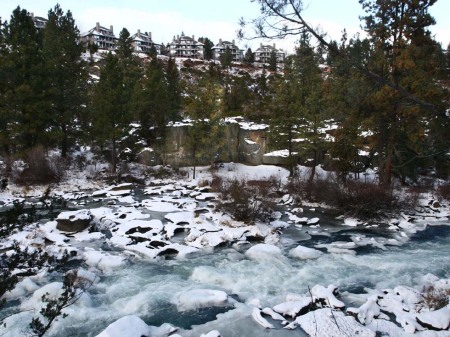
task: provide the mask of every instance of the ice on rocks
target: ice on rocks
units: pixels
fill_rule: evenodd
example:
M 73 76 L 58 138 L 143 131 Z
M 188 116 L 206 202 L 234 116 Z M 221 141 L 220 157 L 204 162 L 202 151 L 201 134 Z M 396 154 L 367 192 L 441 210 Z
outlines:
M 290 250 L 289 255 L 293 257 L 301 260 L 316 259 L 323 255 L 321 251 L 299 245 L 299 246 Z
M 448 330 L 450 326 L 450 304 L 445 307 L 434 311 L 424 312 L 417 314 L 416 318 L 419 323 L 423 326 L 428 328 L 440 330 Z
M 285 318 L 283 316 L 276 312 L 272 309 L 268 307 L 267 307 L 263 309 L 262 308 L 261 312 L 266 315 L 270 316 L 273 320 L 278 320 L 284 322 L 285 320 Z
M 24 279 L 17 283 L 15 287 L 10 291 L 5 293 L 2 298 L 7 300 L 20 299 L 24 297 L 28 294 L 37 290 L 40 287 L 29 277 L 24 278 Z
M 201 334 L 200 337 L 221 337 L 220 332 L 216 330 L 212 330 L 214 331 L 211 331 L 205 334 Z
M 303 297 L 297 299 L 293 301 L 287 301 L 279 304 L 273 307 L 273 310 L 278 313 L 283 315 L 284 316 L 289 316 L 293 318 L 297 317 L 297 316 L 305 313 L 310 306 L 312 302 L 310 297 Z
M 164 218 L 177 225 L 182 224 L 192 224 L 194 220 L 194 216 L 193 212 L 189 212 L 183 211 L 184 212 L 170 213 L 165 215 Z
M 128 315 L 130 316 L 125 316 L 110 324 L 106 329 L 95 337 L 135 337 L 150 336 L 151 330 L 149 326 L 140 318 L 134 315 Z
M 267 258 L 273 257 L 277 258 L 281 258 L 282 254 L 281 249 L 276 246 L 268 244 L 258 244 L 254 246 L 253 246 L 246 251 L 245 255 L 249 258 L 258 261 L 263 262 L 267 260 Z
M 355 227 L 363 223 L 359 220 L 355 218 L 346 218 L 345 217 L 343 225 L 344 224 L 346 226 Z
M 88 266 L 93 267 L 103 272 L 107 273 L 112 271 L 125 265 L 127 259 L 123 256 L 112 255 L 108 253 L 88 248 L 87 247 L 83 255 L 83 259 Z
M 193 310 L 201 308 L 211 307 L 224 306 L 228 304 L 228 295 L 224 291 L 208 289 L 194 289 L 183 293 L 179 295 L 176 302 L 178 310 L 181 311 Z
M 330 285 L 326 288 L 320 285 L 315 285 L 311 290 L 311 294 L 315 303 L 319 303 L 325 306 L 330 306 L 328 307 L 340 309 L 345 308 L 345 304 L 341 301 L 337 299 L 335 295 L 338 293 L 337 287 L 333 285 Z
M 261 310 L 258 308 L 254 307 L 252 311 L 252 316 L 253 320 L 264 328 L 267 329 L 274 329 L 275 327 L 264 318 L 261 314 Z
M 306 224 L 309 225 L 317 225 L 320 221 L 321 220 L 317 217 L 316 217 L 309 219 Z
M 359 324 L 353 317 L 347 316 L 343 313 L 339 311 L 335 311 L 329 308 L 324 308 L 311 312 L 299 317 L 293 322 L 285 327 L 288 329 L 295 329 L 295 327 L 299 325 L 310 337 L 323 337 L 327 336 L 340 337 L 358 336 L 359 337 L 375 337 L 376 333 L 370 329 Z
M 365 325 L 370 323 L 372 322 L 374 318 L 378 318 L 379 317 L 381 313 L 379 305 L 377 303 L 377 297 L 375 296 L 371 296 L 367 301 L 367 302 L 362 305 L 358 308 L 348 308 L 347 312 L 349 312 L 354 313 L 357 317 L 359 322 Z

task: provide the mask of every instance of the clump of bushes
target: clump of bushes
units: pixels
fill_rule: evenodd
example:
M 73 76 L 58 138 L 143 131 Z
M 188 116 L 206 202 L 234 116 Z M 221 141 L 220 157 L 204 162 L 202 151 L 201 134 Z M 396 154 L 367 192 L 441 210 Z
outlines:
M 447 183 L 447 184 L 439 186 L 438 188 L 438 192 L 439 196 L 447 200 L 450 200 L 450 183 Z
M 390 188 L 371 183 L 354 180 L 348 180 L 344 183 L 338 179 L 333 175 L 329 175 L 324 178 L 317 178 L 311 182 L 300 179 L 296 181 L 291 181 L 288 186 L 289 193 L 301 199 L 309 199 L 310 201 L 321 202 L 336 208 L 352 216 L 368 219 L 380 218 L 387 214 L 399 211 L 399 210 L 412 207 L 416 204 L 417 199 L 417 195 L 413 194 L 406 196 L 396 193 Z
M 449 303 L 450 292 L 450 288 L 437 288 L 432 285 L 424 286 L 422 290 L 422 296 L 425 306 L 431 309 L 437 310 L 442 308 L 448 305 Z
M 23 160 L 15 161 L 12 166 L 11 173 L 11 177 L 14 182 L 18 184 L 46 184 L 59 182 L 63 177 L 67 167 L 67 165 L 64 159 L 56 155 L 48 156 L 45 150 L 42 146 L 37 146 L 27 151 L 23 156 Z
M 274 205 L 268 197 L 272 186 L 270 182 L 266 181 L 248 181 L 235 179 L 233 180 L 224 180 L 218 176 L 214 176 L 211 182 L 211 187 L 213 191 L 220 193 L 222 202 L 218 206 L 218 210 L 222 211 L 230 215 L 234 220 L 252 224 L 257 221 L 266 222 L 270 221 L 274 207 Z

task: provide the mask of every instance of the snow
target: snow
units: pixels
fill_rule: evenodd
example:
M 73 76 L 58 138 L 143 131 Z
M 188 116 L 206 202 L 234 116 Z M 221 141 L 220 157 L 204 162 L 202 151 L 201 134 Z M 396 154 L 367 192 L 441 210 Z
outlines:
M 116 269 L 124 266 L 125 264 L 126 258 L 122 256 L 118 256 L 112 255 L 108 253 L 94 250 L 90 248 L 86 248 L 86 250 L 83 255 L 83 259 L 88 266 L 93 267 L 105 273 L 109 273 Z
M 290 250 L 289 255 L 293 257 L 301 260 L 316 259 L 323 255 L 321 251 L 299 245 L 299 246 Z
M 89 210 L 78 210 L 76 211 L 71 211 L 61 212 L 56 219 L 57 220 L 69 220 L 72 222 L 74 222 L 78 220 L 90 220 L 91 218 L 91 214 Z
M 261 310 L 255 307 L 254 309 L 253 307 L 252 316 L 253 320 L 264 328 L 267 329 L 274 329 L 275 327 L 271 324 L 264 318 L 263 318 L 261 314 Z
M 130 316 L 125 316 L 110 324 L 106 329 L 95 337 L 135 337 L 150 336 L 151 330 L 149 326 L 141 319 L 139 317 L 132 315 L 128 315 Z
M 205 200 L 216 196 L 208 191 L 196 188 L 197 181 L 182 182 L 171 180 L 151 181 L 165 185 L 147 187 L 148 194 L 140 202 L 141 194 L 125 196 L 113 195 L 115 201 L 128 204 L 80 211 L 60 213 L 60 219 L 94 216 L 95 229 L 105 232 L 83 232 L 67 236 L 57 230 L 55 221 L 35 225 L 10 237 L 18 240 L 21 245 L 35 249 L 39 246 L 52 253 L 67 249 L 78 253 L 75 259 L 82 259 L 87 270 L 81 270 L 79 276 L 91 281 L 101 277 L 101 287 L 90 295 L 97 301 L 112 298 L 114 313 L 92 305 L 85 299 L 86 307 L 69 314 L 69 325 L 83 319 L 91 323 L 89 316 L 99 316 L 99 322 L 110 321 L 125 314 L 150 315 L 164 300 L 194 308 L 207 306 L 236 304 L 226 294 L 236 294 L 241 300 L 258 297 L 265 307 L 240 303 L 228 313 L 219 315 L 216 320 L 190 332 L 179 332 L 182 337 L 217 336 L 222 327 L 231 329 L 233 322 L 225 322 L 224 317 L 231 317 L 252 328 L 258 324 L 268 329 L 276 325 L 267 316 L 275 320 L 284 321 L 280 314 L 297 319 L 289 327 L 304 324 L 313 337 L 319 324 L 318 332 L 336 334 L 366 336 L 367 330 L 391 331 L 390 337 L 407 336 L 406 332 L 414 332 L 418 336 L 447 337 L 448 330 L 440 332 L 425 330 L 421 323 L 440 329 L 448 329 L 449 307 L 434 311 L 420 307 L 420 291 L 407 287 L 392 287 L 396 283 L 418 284 L 417 289 L 423 284 L 447 287 L 449 283 L 431 275 L 420 276 L 442 262 L 442 256 L 426 256 L 426 251 L 421 251 L 421 257 L 434 262 L 424 267 L 422 262 L 411 272 L 408 266 L 411 254 L 394 255 L 389 245 L 402 245 L 415 233 L 431 225 L 448 223 L 448 209 L 431 203 L 431 198 L 424 198 L 419 210 L 412 215 L 408 214 L 401 220 L 388 222 L 391 237 L 364 235 L 347 227 L 345 233 L 338 241 L 316 246 L 337 254 L 325 254 L 317 250 L 297 245 L 305 236 L 316 234 L 330 235 L 327 221 L 322 220 L 322 229 L 313 231 L 305 227 L 300 231 L 288 229 L 294 237 L 302 234 L 301 240 L 285 238 L 274 228 L 286 228 L 292 223 L 304 223 L 309 219 L 298 217 L 299 209 L 289 210 L 294 199 L 289 194 L 280 199 L 289 212 L 280 212 L 269 225 L 259 223 L 250 226 L 233 220 L 217 212 L 211 207 L 216 201 L 205 204 Z M 366 328 L 350 317 L 342 317 L 343 313 L 326 308 L 297 317 L 299 313 L 312 298 L 306 294 L 286 296 L 285 302 L 279 303 L 285 293 L 322 282 L 321 277 L 343 286 L 357 284 L 366 279 L 378 290 L 367 290 L 369 294 L 348 295 L 359 299 L 346 314 L 353 313 Z M 30 297 L 21 304 L 23 308 L 40 309 L 42 292 L 48 292 L 55 297 L 62 286 L 50 283 L 46 289 L 43 284 L 54 276 L 47 276 L 25 278 L 4 298 L 13 299 Z M 248 167 L 231 163 L 217 170 L 219 176 L 243 179 L 276 179 L 284 183 L 288 174 L 287 170 L 273 166 Z M 349 298 L 336 299 L 336 286 L 323 287 L 318 285 L 310 289 L 314 300 L 332 308 L 342 308 Z M 137 269 L 129 272 L 137 260 L 151 270 L 167 269 L 156 285 L 149 280 L 154 276 L 146 273 L 141 284 L 137 285 Z M 377 254 L 356 255 L 355 247 L 374 246 L 385 250 L 381 260 Z M 78 202 L 87 195 L 77 191 L 61 190 L 59 194 Z M 358 219 L 340 218 L 345 225 L 353 227 L 361 223 Z M 209 168 L 200 168 L 199 179 L 210 178 Z M 10 204 L 15 196 L 0 193 L 0 200 Z M 196 287 L 212 287 L 202 294 L 188 293 Z M 396 327 L 381 311 L 389 312 L 402 327 Z M 253 238 L 265 241 L 246 250 Z M 144 323 L 142 329 L 154 336 L 155 330 Z M 338 321 L 341 332 L 333 330 L 332 321 Z M 317 323 L 300 321 L 306 317 L 315 318 Z M 316 261 L 288 260 L 284 254 L 299 260 L 320 259 Z M 166 253 L 177 259 L 164 261 Z M 104 284 L 112 275 L 115 283 Z M 123 328 L 123 336 L 128 336 L 129 328 Z M 131 185 L 124 185 L 125 192 L 131 191 Z M 208 255 L 216 246 L 225 246 Z M 170 296 L 162 301 L 154 296 Z M 8 320 L 8 325 L 20 316 Z M 97 186 L 96 190 L 110 190 Z M 175 235 L 180 229 L 186 233 Z M 75 207 L 92 207 L 79 204 Z M 384 289 L 387 284 L 394 289 Z M 15 336 L 12 331 L 5 336 Z M 188 259 L 196 253 L 196 259 Z
M 285 327 L 288 329 L 293 329 L 298 325 L 311 337 L 322 337 L 326 336 L 341 337 L 357 336 L 360 337 L 374 337 L 376 336 L 375 332 L 361 325 L 352 317 L 346 316 L 341 311 L 334 311 L 328 308 L 329 309 L 321 309 L 311 312 L 299 317 L 292 323 Z
M 283 315 L 284 316 L 289 316 L 293 318 L 294 318 L 300 313 L 308 307 L 310 306 L 311 302 L 311 297 L 300 297 L 296 299 L 296 300 L 284 302 L 277 305 L 273 307 L 273 310 L 278 313 Z
M 330 285 L 326 288 L 320 285 L 316 285 L 311 289 L 311 293 L 314 303 L 318 301 L 323 302 L 325 306 L 328 306 L 332 308 L 344 308 L 345 304 L 342 301 L 338 300 L 335 296 L 336 291 L 337 293 L 337 287 L 333 285 Z
M 438 310 L 428 312 L 424 312 L 417 314 L 416 318 L 421 325 L 425 324 L 434 328 L 435 329 L 447 330 L 450 326 L 450 304 Z
M 346 226 L 355 227 L 361 224 L 362 222 L 359 220 L 355 218 L 345 218 L 344 221 L 344 225 Z
M 228 295 L 224 291 L 208 289 L 195 289 L 183 293 L 178 296 L 177 301 L 177 307 L 179 311 L 184 311 L 193 310 L 201 308 L 217 306 L 225 306 L 228 302 Z
M 281 249 L 273 245 L 267 244 L 257 244 L 246 251 L 245 255 L 249 258 L 257 261 L 264 262 L 267 258 L 271 257 L 280 258 L 282 257 Z

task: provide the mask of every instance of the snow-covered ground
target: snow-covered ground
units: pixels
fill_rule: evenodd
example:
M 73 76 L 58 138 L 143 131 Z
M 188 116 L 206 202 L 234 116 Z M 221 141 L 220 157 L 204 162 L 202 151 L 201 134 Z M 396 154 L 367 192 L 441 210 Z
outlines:
M 54 323 L 49 335 L 114 337 L 167 336 L 279 336 L 351 336 L 375 336 L 376 331 L 388 336 L 448 337 L 450 310 L 448 306 L 434 312 L 424 305 L 420 292 L 425 285 L 450 289 L 450 256 L 449 205 L 424 194 L 414 214 L 405 214 L 384 224 L 365 224 L 357 219 L 341 217 L 331 218 L 308 205 L 295 205 L 290 195 L 278 199 L 280 210 L 271 222 L 250 225 L 234 221 L 214 208 L 219 196 L 203 185 L 211 179 L 211 170 L 199 167 L 196 181 L 177 179 L 149 180 L 146 187 L 137 188 L 129 184 L 107 187 L 75 174 L 61 186 L 52 189 L 52 193 L 65 198 L 71 207 L 82 211 L 63 212 L 54 220 L 32 225 L 1 243 L 0 249 L 7 248 L 14 239 L 23 247 L 41 248 L 58 256 L 68 249 L 74 261 L 94 283 L 77 303 L 64 310 L 69 316 Z M 6 294 L 7 301 L 18 300 L 0 316 L 10 315 L 0 329 L 1 336 L 21 336 L 42 304 L 41 296 L 47 292 L 56 296 L 62 288 L 57 275 L 44 271 L 34 276 L 24 277 L 14 290 Z M 230 163 L 214 172 L 225 179 L 287 181 L 288 170 L 274 166 L 248 166 Z M 41 196 L 46 187 L 24 191 L 12 186 L 0 198 L 5 207 L 16 199 L 29 201 L 28 196 Z M 90 227 L 75 233 L 60 230 L 63 221 L 67 225 L 88 221 Z

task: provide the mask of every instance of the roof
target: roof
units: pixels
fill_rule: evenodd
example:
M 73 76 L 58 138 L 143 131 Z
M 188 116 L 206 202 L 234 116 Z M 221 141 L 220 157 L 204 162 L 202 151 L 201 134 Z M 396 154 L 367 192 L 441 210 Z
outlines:
M 99 26 L 100 30 L 98 32 L 97 27 L 95 27 L 91 29 L 87 32 L 80 34 L 80 36 L 97 35 L 110 36 L 115 37 L 114 33 L 109 29 L 102 26 Z

